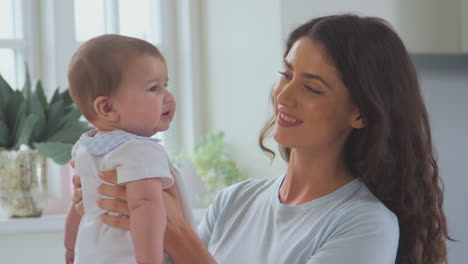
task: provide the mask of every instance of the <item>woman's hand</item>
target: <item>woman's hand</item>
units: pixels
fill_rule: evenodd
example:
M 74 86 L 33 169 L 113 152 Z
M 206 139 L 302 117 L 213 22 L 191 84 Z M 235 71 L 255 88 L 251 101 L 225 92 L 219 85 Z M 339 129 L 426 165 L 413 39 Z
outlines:
M 129 216 L 130 214 L 127 203 L 125 186 L 101 184 L 98 189 L 99 193 L 116 199 L 102 199 L 98 201 L 98 206 L 103 209 L 123 215 Z M 163 195 L 164 202 L 168 219 L 166 233 L 167 234 L 165 240 L 171 237 L 171 231 L 176 231 L 178 227 L 185 224 L 185 220 L 183 214 L 176 186 L 174 185 L 164 190 Z M 117 227 L 125 229 L 129 229 L 129 217 L 124 217 L 104 214 L 102 217 L 103 222 L 111 226 Z M 116 184 L 117 182 L 117 176 L 115 171 L 103 171 L 99 173 L 99 177 L 104 181 L 109 183 Z
M 103 195 L 111 197 L 116 199 L 102 199 L 98 200 L 98 206 L 103 209 L 107 211 L 116 212 L 120 214 L 120 215 L 129 216 L 130 214 L 128 207 L 126 196 L 126 191 L 125 186 L 121 185 L 117 185 L 117 176 L 115 171 L 102 171 L 97 175 L 104 181 L 115 185 L 101 184 L 98 188 L 98 192 Z M 129 217 L 126 217 L 104 214 L 100 217 L 104 223 L 110 226 L 130 230 L 130 222 Z
M 210 264 L 216 262 L 202 242 L 184 219 L 178 192 L 175 184 L 163 191 L 163 196 L 167 217 L 167 222 L 164 241 L 164 249 L 172 258 L 175 263 L 199 263 Z M 102 199 L 98 201 L 98 206 L 103 209 L 129 216 L 128 205 L 126 201 L 126 192 L 124 186 L 116 185 L 111 185 L 101 184 L 98 189 L 99 193 L 117 199 Z M 130 217 L 115 216 L 104 214 L 102 217 L 103 222 L 110 226 L 126 229 L 130 229 Z M 107 183 L 117 184 L 117 176 L 115 171 L 104 171 L 99 173 L 99 177 Z
M 165 235 L 165 245 L 176 245 L 177 243 L 174 236 L 180 232 L 182 226 L 187 225 L 182 211 L 178 192 L 175 183 L 171 186 L 163 191 L 163 198 L 166 210 L 167 218 L 167 223 Z M 116 212 L 123 215 L 129 216 L 130 213 L 128 207 L 125 186 L 101 184 L 98 189 L 99 193 L 117 199 L 102 199 L 97 202 L 99 207 L 108 211 Z M 130 229 L 130 222 L 129 217 L 124 217 L 104 214 L 102 217 L 103 222 L 108 225 L 115 227 L 126 229 Z M 116 184 L 117 178 L 115 171 L 104 171 L 99 173 L 99 177 L 106 182 Z
M 73 186 L 74 190 L 74 194 L 72 200 L 74 208 L 79 215 L 83 216 L 84 214 L 84 209 L 82 200 L 82 196 L 81 181 L 79 176 L 78 175 L 74 175 L 72 179 Z M 73 169 L 75 167 L 75 163 L 73 159 L 71 162 L 70 160 L 70 165 Z
M 177 248 L 178 241 L 184 227 L 185 228 L 190 228 L 185 219 L 183 213 L 179 196 L 176 186 L 176 184 L 174 184 L 168 188 L 164 190 L 163 194 L 164 204 L 166 209 L 167 219 L 166 229 L 164 241 L 164 246 L 167 251 L 169 251 L 169 248 Z

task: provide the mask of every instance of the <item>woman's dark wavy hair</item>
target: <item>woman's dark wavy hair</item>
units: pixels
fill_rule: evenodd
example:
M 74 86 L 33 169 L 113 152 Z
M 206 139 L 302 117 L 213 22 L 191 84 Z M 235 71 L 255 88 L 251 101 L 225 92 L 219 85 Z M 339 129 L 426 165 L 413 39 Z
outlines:
M 356 129 L 351 132 L 344 147 L 347 164 L 352 173 L 361 179 L 377 198 L 398 216 L 400 229 L 400 238 L 397 256 L 397 263 L 411 264 L 420 263 L 428 264 L 437 263 L 447 263 L 446 239 L 452 240 L 448 235 L 446 219 L 443 210 L 443 188 L 432 142 L 429 118 L 422 96 L 415 67 L 403 43 L 389 24 L 383 19 L 372 17 L 362 17 L 350 14 L 342 14 L 316 18 L 296 28 L 288 37 L 284 58 L 298 38 L 307 37 L 322 44 L 338 71 L 341 79 L 349 91 L 352 103 L 358 107 L 365 121 L 366 127 L 362 129 Z M 264 145 L 263 141 L 271 133 L 275 120 L 274 116 L 262 129 L 259 140 L 262 150 L 273 158 L 276 154 Z M 281 156 L 288 162 L 292 149 L 279 145 Z

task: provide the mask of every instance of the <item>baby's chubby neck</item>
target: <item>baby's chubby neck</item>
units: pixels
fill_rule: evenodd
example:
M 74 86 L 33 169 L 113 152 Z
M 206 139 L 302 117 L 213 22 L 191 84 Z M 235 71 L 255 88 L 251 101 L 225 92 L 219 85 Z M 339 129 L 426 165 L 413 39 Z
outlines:
M 112 132 L 116 130 L 122 130 L 127 131 L 126 129 L 122 127 L 117 124 L 112 124 L 103 120 L 99 120 L 97 119 L 90 122 L 95 128 L 96 132 L 93 136 L 97 136 Z
M 97 132 L 93 135 L 96 136 L 97 136 L 105 134 L 111 132 L 116 131 L 114 130 L 106 130 L 96 129 Z
M 92 137 L 97 136 L 112 132 L 117 130 L 121 130 L 138 136 L 146 137 L 150 137 L 154 135 L 160 131 L 152 131 L 151 130 L 152 134 L 141 132 L 134 128 L 133 129 L 127 126 L 123 125 L 119 122 L 109 122 L 108 120 L 96 119 L 91 122 L 90 122 L 93 126 L 95 128 L 96 132 Z

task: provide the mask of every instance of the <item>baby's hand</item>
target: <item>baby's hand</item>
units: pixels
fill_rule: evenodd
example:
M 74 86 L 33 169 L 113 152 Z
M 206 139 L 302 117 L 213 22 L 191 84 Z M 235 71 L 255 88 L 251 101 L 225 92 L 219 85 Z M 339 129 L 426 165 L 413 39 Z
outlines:
M 73 264 L 74 262 L 74 250 L 70 249 L 66 249 L 65 258 L 65 264 Z

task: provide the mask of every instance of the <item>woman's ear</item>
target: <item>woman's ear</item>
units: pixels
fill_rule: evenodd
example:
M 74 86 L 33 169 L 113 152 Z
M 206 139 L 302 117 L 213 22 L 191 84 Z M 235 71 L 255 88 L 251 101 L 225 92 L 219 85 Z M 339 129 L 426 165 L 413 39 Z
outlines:
M 110 100 L 107 96 L 100 96 L 95 99 L 94 104 L 94 109 L 98 117 L 107 121 L 109 121 L 113 122 L 118 120 L 119 119 L 119 115 L 115 108 L 113 106 Z
M 365 119 L 359 110 L 356 110 L 355 115 L 354 113 L 353 118 L 351 122 L 351 126 L 356 129 L 360 129 L 365 127 L 366 125 Z

